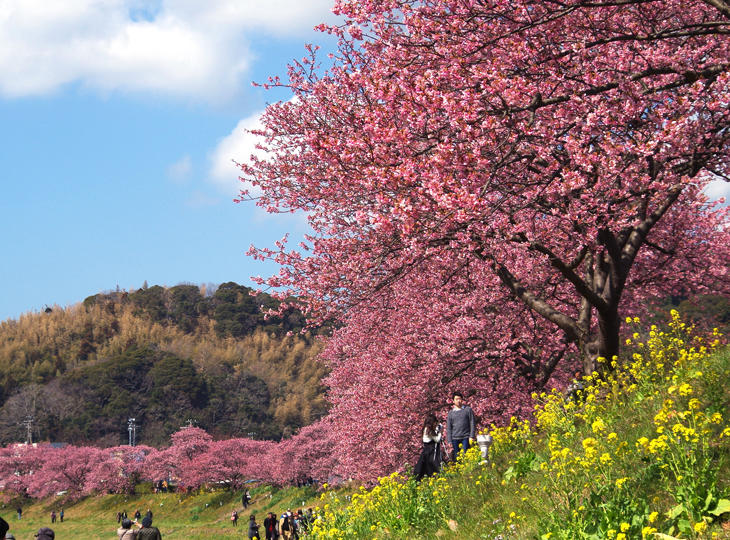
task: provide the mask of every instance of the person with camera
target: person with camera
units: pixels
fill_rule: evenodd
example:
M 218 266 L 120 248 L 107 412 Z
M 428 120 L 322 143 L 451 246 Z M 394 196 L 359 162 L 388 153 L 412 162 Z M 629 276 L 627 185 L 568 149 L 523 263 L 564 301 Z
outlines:
M 443 428 L 434 414 L 429 414 L 424 421 L 422 435 L 422 450 L 418 461 L 414 469 L 414 473 L 418 482 L 425 476 L 430 476 L 441 471 L 441 443 Z

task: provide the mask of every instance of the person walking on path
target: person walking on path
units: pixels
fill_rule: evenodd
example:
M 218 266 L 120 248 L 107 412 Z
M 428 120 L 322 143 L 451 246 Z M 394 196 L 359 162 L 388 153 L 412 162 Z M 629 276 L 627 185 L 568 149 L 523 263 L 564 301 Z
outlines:
M 230 517 L 233 526 L 236 527 L 237 525 L 238 518 L 238 514 L 236 510 L 234 509 L 231 514 L 231 519 Z
M 137 533 L 137 540 L 161 540 L 161 536 L 160 532 L 158 528 L 152 526 L 152 519 L 145 516 L 142 521 L 142 526 Z
M 253 540 L 255 538 L 258 540 L 260 540 L 259 531 L 259 526 L 256 522 L 254 513 L 250 515 L 248 533 L 249 540 Z
M 17 509 L 17 519 L 20 520 L 22 519 L 22 507 L 18 506 Z
M 264 520 L 263 524 L 265 531 L 265 535 L 266 540 L 275 540 L 279 536 L 277 528 L 278 523 L 275 514 L 270 511 L 268 515 Z
M 118 540 L 136 540 L 138 531 L 134 529 L 132 521 L 126 518 L 121 521 L 121 526 L 117 530 Z
M 441 471 L 441 441 L 443 428 L 434 414 L 429 414 L 426 418 L 424 422 L 422 434 L 422 441 L 423 445 L 421 454 L 414 470 L 416 478 L 419 482 L 425 476 L 430 476 Z
M 61 508 L 59 514 L 59 518 L 61 523 L 63 523 L 64 519 L 64 510 L 65 509 Z
M 463 396 L 458 392 L 454 392 L 453 397 L 453 407 L 449 412 L 447 416 L 447 431 L 450 442 L 452 446 L 452 459 L 455 463 L 459 451 L 467 452 L 470 444 L 474 442 L 476 428 L 476 422 L 474 414 L 470 406 L 464 404 Z
M 51 522 L 52 524 L 56 522 L 56 514 L 55 510 L 52 510 L 51 515 Z
M 279 529 L 281 536 L 283 540 L 292 540 L 294 537 L 294 523 L 291 511 L 287 511 L 282 514 L 279 524 Z

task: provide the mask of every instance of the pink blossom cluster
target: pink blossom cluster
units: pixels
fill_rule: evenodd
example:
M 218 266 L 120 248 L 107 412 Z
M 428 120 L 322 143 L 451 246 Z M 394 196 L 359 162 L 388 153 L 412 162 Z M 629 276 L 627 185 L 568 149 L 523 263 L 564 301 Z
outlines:
M 329 440 L 321 425 L 314 425 L 303 429 L 295 436 L 280 443 L 241 438 L 214 441 L 208 433 L 197 427 L 185 427 L 171 436 L 171 446 L 160 450 L 145 446 L 119 446 L 110 448 L 80 447 L 71 445 L 55 446 L 47 443 L 34 445 L 18 444 L 0 448 L 0 491 L 12 492 L 36 498 L 43 498 L 65 492 L 72 498 L 98 493 L 132 493 L 139 482 L 149 481 L 170 480 L 182 489 L 194 489 L 203 486 L 219 486 L 237 490 L 252 480 L 274 484 L 290 484 L 306 478 L 330 478 L 332 469 L 329 460 Z

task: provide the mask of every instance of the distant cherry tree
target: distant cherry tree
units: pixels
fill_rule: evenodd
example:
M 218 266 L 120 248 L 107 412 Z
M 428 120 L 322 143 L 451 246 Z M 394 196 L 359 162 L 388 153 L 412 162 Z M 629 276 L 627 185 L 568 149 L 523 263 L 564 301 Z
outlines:
M 61 448 L 54 448 L 46 445 L 42 453 L 42 465 L 38 468 L 25 476 L 25 484 L 29 495 L 38 498 L 43 498 L 62 492 L 67 492 L 72 499 L 79 498 L 85 494 L 84 487 L 95 469 L 103 459 L 103 451 L 98 448 L 85 446 L 79 447 L 69 445 Z
M 136 486 L 143 478 L 147 457 L 157 451 L 154 448 L 142 445 L 133 446 L 123 445 L 115 447 L 103 449 L 101 453 L 101 458 L 87 477 L 83 489 L 84 493 L 134 493 Z
M 146 460 L 144 468 L 144 474 L 149 480 L 168 479 L 173 479 L 183 487 L 199 487 L 198 474 L 193 465 L 196 459 L 207 452 L 213 442 L 212 436 L 202 429 L 197 427 L 184 427 L 171 435 L 171 446 L 153 453 Z

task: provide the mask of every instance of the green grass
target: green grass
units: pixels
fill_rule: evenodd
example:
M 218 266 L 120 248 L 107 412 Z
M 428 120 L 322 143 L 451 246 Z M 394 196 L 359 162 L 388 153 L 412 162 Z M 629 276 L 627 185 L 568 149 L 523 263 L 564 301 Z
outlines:
M 247 537 L 248 516 L 255 513 L 260 526 L 268 511 L 279 513 L 287 509 L 307 508 L 316 504 L 315 493 L 312 488 L 286 488 L 280 489 L 269 486 L 260 486 L 250 489 L 253 500 L 245 512 L 241 504 L 241 492 L 207 491 L 188 495 L 175 493 L 142 493 L 134 495 L 106 495 L 86 498 L 74 504 L 65 503 L 61 497 L 23 504 L 23 520 L 16 520 L 15 504 L 7 503 L 0 510 L 0 515 L 9 522 L 12 532 L 18 540 L 31 539 L 40 527 L 49 526 L 55 531 L 57 539 L 108 539 L 116 537 L 115 532 L 118 527 L 116 516 L 118 511 L 126 510 L 131 517 L 138 508 L 143 515 L 149 507 L 153 513 L 153 524 L 159 528 L 163 538 L 182 538 L 194 540 Z M 51 524 L 50 515 L 53 508 L 58 512 L 62 505 L 65 511 L 64 523 Z M 234 507 L 239 513 L 238 528 L 231 526 L 230 515 Z

